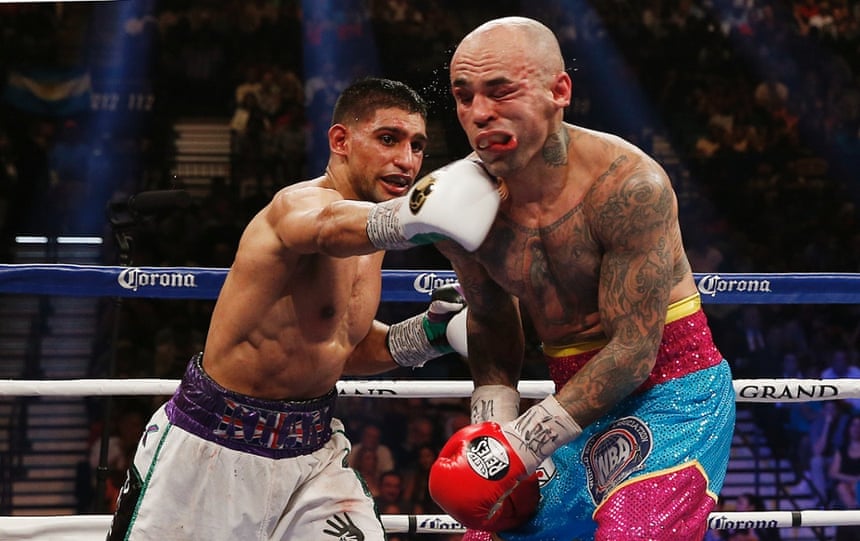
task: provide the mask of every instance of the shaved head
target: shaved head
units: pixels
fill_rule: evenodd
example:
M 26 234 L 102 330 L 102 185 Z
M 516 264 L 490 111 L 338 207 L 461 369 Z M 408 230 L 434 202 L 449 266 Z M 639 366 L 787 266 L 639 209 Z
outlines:
M 480 25 L 471 32 L 462 40 L 454 54 L 455 58 L 462 49 L 503 48 L 507 47 L 528 59 L 535 68 L 551 76 L 565 69 L 563 58 L 557 38 L 551 29 L 534 19 L 517 16 L 511 16 L 490 20 Z
M 573 83 L 565 69 L 560 47 L 555 35 L 548 27 L 533 19 L 522 17 L 505 17 L 488 21 L 469 33 L 461 42 L 452 56 L 450 67 L 451 91 L 456 103 L 458 119 L 469 139 L 470 144 L 492 174 L 504 178 L 527 170 L 530 163 L 539 167 L 547 163 L 547 154 L 552 156 L 552 163 L 561 163 L 566 152 L 567 133 L 564 127 L 564 110 L 570 103 Z

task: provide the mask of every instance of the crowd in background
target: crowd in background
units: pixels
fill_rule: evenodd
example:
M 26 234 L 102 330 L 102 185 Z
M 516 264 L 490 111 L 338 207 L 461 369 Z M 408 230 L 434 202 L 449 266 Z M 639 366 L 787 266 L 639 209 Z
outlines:
M 137 234 L 133 264 L 228 267 L 244 224 L 279 187 L 323 172 L 308 157 L 318 126 L 326 126 L 333 101 L 350 78 L 373 71 L 372 63 L 307 65 L 307 47 L 365 39 L 375 42 L 379 74 L 409 82 L 431 102 L 429 167 L 464 155 L 468 149 L 454 117 L 444 69 L 453 46 L 472 26 L 497 15 L 522 14 L 541 19 L 557 32 L 573 79 L 575 99 L 567 114 L 571 122 L 620 134 L 652 153 L 668 170 L 678 193 L 685 242 L 694 272 L 860 272 L 859 182 L 860 154 L 860 2 L 853 0 L 725 0 L 501 1 L 489 6 L 445 0 L 326 1 L 308 10 L 297 0 L 228 1 L 188 0 L 162 3 L 136 2 L 121 28 L 129 38 L 123 51 L 92 56 L 93 42 L 105 37 L 72 8 L 31 5 L 0 8 L 0 76 L 25 63 L 74 63 L 84 48 L 103 69 L 150 43 L 146 64 L 131 71 L 150 82 L 156 104 L 144 119 L 138 117 L 107 130 L 89 114 L 60 118 L 21 111 L 5 103 L 0 110 L 0 255 L 10 260 L 10 237 L 19 230 L 111 233 L 101 216 L 78 216 L 73 210 L 88 199 L 121 197 L 139 191 L 183 186 L 168 174 L 175 119 L 191 117 L 221 118 L 231 127 L 232 177 L 214 179 L 207 195 L 187 210 L 147 222 Z M 798 305 L 705 305 L 718 343 L 738 377 L 860 377 L 860 311 L 856 305 Z M 348 430 L 356 444 L 353 458 L 386 513 L 436 512 L 425 486 L 427 462 L 450 433 L 469 419 L 465 401 L 346 399 Z M 841 471 L 860 459 L 860 404 L 825 402 L 753 409 L 775 452 L 792 460 L 799 476 L 821 494 L 822 506 L 855 508 L 860 471 Z M 179 378 L 191 354 L 202 348 L 211 302 L 142 300 L 126 303 L 118 317 L 106 301 L 92 365 L 93 378 L 106 375 L 112 318 L 121 318 L 117 377 Z M 466 379 L 469 374 L 459 357 L 446 357 L 419 370 L 390 374 L 386 377 Z M 448 268 L 444 260 L 431 249 L 388 255 L 388 268 Z M 530 344 L 524 378 L 545 378 L 537 344 Z M 421 305 L 383 305 L 379 318 L 392 321 L 421 310 Z M 135 406 L 147 415 L 159 398 Z M 115 245 L 105 254 L 105 264 L 115 263 Z M 107 188 L 94 179 L 109 178 L 115 183 Z

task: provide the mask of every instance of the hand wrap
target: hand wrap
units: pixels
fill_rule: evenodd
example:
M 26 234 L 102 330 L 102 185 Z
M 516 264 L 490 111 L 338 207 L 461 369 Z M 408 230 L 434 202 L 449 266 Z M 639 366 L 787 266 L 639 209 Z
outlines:
M 458 284 L 449 284 L 435 289 L 431 295 L 431 302 L 427 311 L 390 326 L 386 339 L 388 348 L 395 362 L 403 367 L 419 367 L 431 359 L 454 351 L 446 336 L 446 331 L 454 316 L 463 310 L 466 305 Z
M 505 422 L 513 420 L 519 415 L 520 395 L 516 389 L 505 385 L 482 385 L 476 387 L 471 395 L 471 423 L 475 424 L 487 421 Z

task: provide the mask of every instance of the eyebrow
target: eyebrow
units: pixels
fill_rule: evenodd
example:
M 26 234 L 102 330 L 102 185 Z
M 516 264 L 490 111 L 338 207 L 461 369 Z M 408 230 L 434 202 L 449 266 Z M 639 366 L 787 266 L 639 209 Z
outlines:
M 516 82 L 514 80 L 504 76 L 499 76 L 482 83 L 481 82 L 482 86 L 491 87 L 495 87 Z M 452 81 L 452 87 L 459 88 L 470 86 L 464 78 L 457 78 Z
M 378 134 L 384 132 L 388 132 L 396 134 L 403 138 L 409 138 L 412 140 L 427 141 L 428 139 L 427 135 L 423 133 L 416 134 L 412 137 L 408 137 L 408 132 L 402 129 L 397 127 L 387 126 L 380 126 L 373 131 L 374 134 Z

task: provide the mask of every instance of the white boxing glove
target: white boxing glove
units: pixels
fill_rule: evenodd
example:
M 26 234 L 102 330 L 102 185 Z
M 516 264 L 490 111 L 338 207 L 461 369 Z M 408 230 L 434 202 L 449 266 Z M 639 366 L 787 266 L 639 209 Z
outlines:
M 423 244 L 430 244 L 447 238 L 456 241 L 468 251 L 475 251 L 482 243 L 489 231 L 498 210 L 501 199 L 497 182 L 477 160 L 463 159 L 451 163 L 419 179 L 404 196 L 374 205 L 368 215 L 366 231 L 371 243 L 379 249 L 404 249 Z
M 454 315 L 448 323 L 446 330 L 446 338 L 451 348 L 460 355 L 464 357 L 468 357 L 467 326 L 467 322 L 468 306 Z

